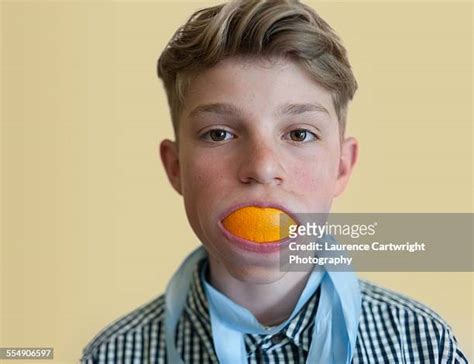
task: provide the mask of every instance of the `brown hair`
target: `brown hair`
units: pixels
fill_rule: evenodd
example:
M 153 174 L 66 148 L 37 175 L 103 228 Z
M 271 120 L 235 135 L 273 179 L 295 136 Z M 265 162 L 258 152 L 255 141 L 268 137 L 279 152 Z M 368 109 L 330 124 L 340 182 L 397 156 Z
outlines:
M 307 70 L 319 84 L 331 92 L 342 135 L 345 128 L 348 104 L 357 89 L 357 82 L 352 72 L 345 49 L 336 33 L 314 10 L 296 0 L 239 0 L 200 10 L 194 13 L 184 25 L 178 29 L 159 58 L 157 67 L 158 77 L 162 79 L 166 91 L 175 133 L 177 135 L 179 114 L 182 110 L 186 89 L 193 75 L 216 64 L 224 59 L 234 56 L 265 57 L 289 57 L 295 60 Z

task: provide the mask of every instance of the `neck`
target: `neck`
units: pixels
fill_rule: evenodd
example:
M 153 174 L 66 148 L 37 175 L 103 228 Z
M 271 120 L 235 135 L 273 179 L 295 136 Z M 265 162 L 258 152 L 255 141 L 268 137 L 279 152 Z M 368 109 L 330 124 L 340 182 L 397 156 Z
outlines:
M 212 286 L 214 287 L 233 301 L 249 310 L 263 326 L 275 326 L 283 322 L 289 318 L 305 286 L 311 272 L 288 272 L 276 280 L 268 283 L 250 283 L 234 277 L 220 264 L 214 264 L 210 258 L 210 273 L 208 278 Z

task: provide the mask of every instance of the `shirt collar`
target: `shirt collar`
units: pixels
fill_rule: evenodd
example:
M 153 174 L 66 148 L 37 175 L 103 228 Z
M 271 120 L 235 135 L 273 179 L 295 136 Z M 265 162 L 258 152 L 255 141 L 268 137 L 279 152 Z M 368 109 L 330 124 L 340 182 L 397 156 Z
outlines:
M 205 258 L 196 265 L 196 269 L 194 270 L 190 288 L 184 309 L 189 316 L 191 323 L 198 332 L 202 330 L 211 337 L 211 328 L 208 304 L 201 279 L 201 270 L 207 266 L 207 262 Z M 309 351 L 311 340 L 312 330 L 320 296 L 320 285 L 308 301 L 280 333 L 285 335 L 286 339 L 291 340 L 295 345 L 300 347 L 305 351 Z M 276 345 L 271 343 L 272 336 L 268 335 L 246 334 L 245 341 L 250 355 L 259 346 L 264 345 L 268 342 L 268 345 Z M 285 339 L 280 342 L 283 344 Z
M 273 343 L 273 337 L 269 335 L 261 335 L 249 334 L 244 337 L 250 354 L 255 351 L 259 347 L 269 347 L 274 346 L 276 349 L 280 344 L 284 344 L 288 340 L 292 341 L 294 345 L 301 347 L 304 351 L 308 352 L 311 343 L 312 331 L 314 324 L 314 317 L 315 317 L 319 301 L 320 291 L 320 286 L 306 304 L 301 309 L 299 312 L 280 333 L 280 335 L 285 335 L 283 339 L 280 338 L 280 343 Z

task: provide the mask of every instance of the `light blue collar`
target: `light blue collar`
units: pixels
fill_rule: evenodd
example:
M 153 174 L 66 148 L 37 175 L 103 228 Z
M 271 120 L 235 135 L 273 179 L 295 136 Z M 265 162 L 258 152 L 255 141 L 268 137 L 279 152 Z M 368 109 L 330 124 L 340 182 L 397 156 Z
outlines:
M 219 362 L 223 364 L 247 363 L 247 355 L 245 350 L 244 337 L 245 333 L 273 335 L 285 327 L 288 323 L 299 311 L 321 284 L 321 294 L 316 315 L 311 344 L 308 356 L 307 363 L 350 364 L 354 352 L 361 307 L 361 298 L 357 278 L 353 272 L 323 272 L 315 270 L 311 275 L 289 319 L 278 326 L 267 328 L 260 324 L 250 311 L 232 301 L 213 287 L 203 278 L 205 293 L 209 303 L 209 310 L 214 344 Z M 171 280 L 166 291 L 165 331 L 166 335 L 167 354 L 170 363 L 183 363 L 177 352 L 174 341 L 176 326 L 184 306 L 187 294 L 191 281 L 193 272 L 199 260 L 207 256 L 205 249 L 201 247 L 193 252 L 183 263 Z
M 226 326 L 246 334 L 273 335 L 282 330 L 298 313 L 316 291 L 323 277 L 325 272 L 321 271 L 316 271 L 311 274 L 301 295 L 296 305 L 289 318 L 282 323 L 276 326 L 268 327 L 261 324 L 249 310 L 233 301 L 215 288 L 209 283 L 205 277 L 205 270 L 209 264 L 204 264 L 200 273 L 200 278 L 203 283 L 205 293 L 209 304 L 212 322 L 212 312 L 218 321 L 224 322 Z

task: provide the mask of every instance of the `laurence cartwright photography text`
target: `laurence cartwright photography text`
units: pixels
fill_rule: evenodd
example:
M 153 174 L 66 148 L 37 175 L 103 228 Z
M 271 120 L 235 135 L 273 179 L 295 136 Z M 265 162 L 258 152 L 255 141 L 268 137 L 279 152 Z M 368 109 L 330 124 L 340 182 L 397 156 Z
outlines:
M 295 251 L 299 254 L 288 254 L 288 264 L 304 265 L 308 264 L 323 265 L 334 265 L 332 266 L 345 265 L 350 266 L 354 258 L 343 255 L 339 255 L 323 256 L 328 252 L 348 251 L 377 252 L 402 252 L 413 253 L 426 251 L 426 244 L 417 242 L 406 242 L 402 243 L 386 242 L 384 243 L 375 241 L 370 244 L 348 243 L 344 244 L 325 241 L 323 242 L 316 242 L 300 243 L 295 241 L 291 241 L 288 246 L 289 251 Z M 310 253 L 302 257 L 300 252 L 305 252 Z

